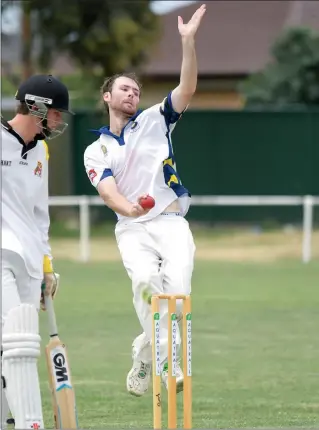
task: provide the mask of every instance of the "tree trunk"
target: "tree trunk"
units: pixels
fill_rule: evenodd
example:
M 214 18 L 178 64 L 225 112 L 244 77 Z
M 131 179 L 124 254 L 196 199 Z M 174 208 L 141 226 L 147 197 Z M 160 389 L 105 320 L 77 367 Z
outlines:
M 22 20 L 22 74 L 24 79 L 28 78 L 33 74 L 32 59 L 32 37 L 31 20 L 31 16 L 30 9 L 27 2 L 23 3 Z

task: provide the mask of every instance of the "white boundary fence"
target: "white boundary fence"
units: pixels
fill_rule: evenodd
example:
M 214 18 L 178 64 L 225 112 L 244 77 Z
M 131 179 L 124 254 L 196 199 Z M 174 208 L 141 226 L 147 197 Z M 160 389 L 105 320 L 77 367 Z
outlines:
M 313 218 L 313 207 L 319 204 L 319 196 L 314 196 L 308 195 L 303 197 L 295 196 L 192 196 L 192 206 L 303 206 L 303 236 L 301 256 L 303 262 L 307 263 L 311 260 L 312 242 Z M 79 251 L 80 257 L 80 261 L 87 262 L 90 260 L 90 206 L 102 206 L 104 203 L 99 196 L 87 196 L 53 196 L 49 198 L 49 206 L 79 206 L 80 228 Z

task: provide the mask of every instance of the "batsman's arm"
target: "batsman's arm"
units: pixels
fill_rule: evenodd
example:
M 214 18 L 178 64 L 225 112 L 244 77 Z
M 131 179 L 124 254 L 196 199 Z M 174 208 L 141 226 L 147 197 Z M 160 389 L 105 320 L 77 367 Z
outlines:
M 52 264 L 52 260 L 51 249 L 49 241 L 49 230 L 50 224 L 49 207 L 48 184 L 48 165 L 49 155 L 47 145 L 45 142 L 43 142 L 45 150 L 45 159 L 43 163 L 42 176 L 42 184 L 37 204 L 34 209 L 34 215 L 36 220 L 36 224 L 41 238 L 44 258 L 43 263 L 43 269 L 44 273 L 48 273 L 53 272 Z
M 178 113 L 182 113 L 188 106 L 196 90 L 197 84 L 197 62 L 194 37 L 181 37 L 182 47 L 182 61 L 180 77 L 180 82 L 178 86 L 172 91 L 171 98 L 172 104 L 174 111 Z

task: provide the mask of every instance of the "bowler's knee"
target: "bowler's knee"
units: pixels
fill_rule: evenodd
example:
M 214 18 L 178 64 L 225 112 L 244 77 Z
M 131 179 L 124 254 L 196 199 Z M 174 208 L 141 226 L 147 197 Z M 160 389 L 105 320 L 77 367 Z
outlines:
M 158 272 L 146 269 L 138 270 L 133 273 L 132 280 L 133 287 L 134 301 L 138 301 L 142 298 L 146 302 L 150 303 L 151 297 L 154 292 L 156 292 L 156 284 L 159 276 Z
M 183 311 L 183 301 L 182 299 L 178 299 L 176 302 L 176 313 L 178 316 L 182 315 Z
M 185 267 L 185 270 L 181 270 L 173 272 L 171 276 L 167 277 L 167 282 L 166 293 L 174 295 L 182 295 L 186 296 L 191 294 L 191 273 Z M 177 313 L 182 312 L 183 304 L 183 300 L 179 298 L 176 302 L 176 309 Z
M 168 287 L 168 292 L 175 295 L 189 295 L 191 292 L 191 283 L 192 277 L 189 273 L 181 271 L 176 272 L 172 274 L 168 278 L 168 283 L 167 281 Z

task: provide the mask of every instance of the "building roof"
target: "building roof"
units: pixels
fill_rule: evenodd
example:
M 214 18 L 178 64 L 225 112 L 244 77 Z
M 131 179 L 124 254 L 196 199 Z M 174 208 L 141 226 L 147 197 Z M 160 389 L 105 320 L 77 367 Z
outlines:
M 213 1 L 207 3 L 207 10 L 197 34 L 196 39 L 198 70 L 201 75 L 246 75 L 261 69 L 270 59 L 270 49 L 277 36 L 286 28 L 292 26 L 308 26 L 319 31 L 319 1 L 263 1 L 252 1 L 230 0 L 228 1 Z M 162 17 L 162 34 L 158 45 L 153 51 L 151 59 L 144 69 L 143 74 L 147 76 L 170 76 L 179 74 L 181 61 L 181 45 L 177 25 L 177 16 L 181 15 L 186 23 L 201 3 L 198 2 L 171 12 Z

